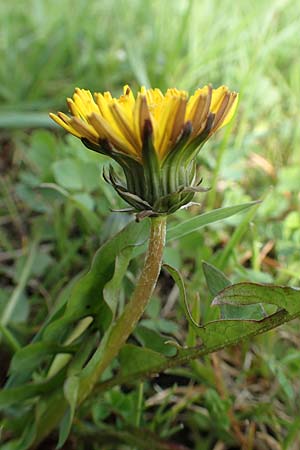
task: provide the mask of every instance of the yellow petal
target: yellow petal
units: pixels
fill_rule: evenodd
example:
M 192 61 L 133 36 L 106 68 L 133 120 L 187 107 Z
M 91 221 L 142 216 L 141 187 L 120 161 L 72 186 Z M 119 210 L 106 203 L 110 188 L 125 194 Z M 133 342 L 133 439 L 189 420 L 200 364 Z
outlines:
M 223 85 L 216 89 L 213 89 L 212 94 L 211 104 L 210 109 L 212 113 L 216 113 L 218 110 L 224 98 L 224 97 L 228 91 L 228 89 L 227 87 Z
M 180 96 L 171 96 L 169 95 L 165 97 L 161 113 L 161 117 L 159 123 L 159 132 L 156 137 L 155 143 L 155 147 L 158 154 L 161 159 L 167 154 L 169 148 L 172 144 L 173 132 L 174 124 L 176 120 L 177 112 L 181 104 L 182 100 Z
M 183 128 L 185 115 L 186 111 L 187 102 L 187 98 L 183 97 L 179 97 L 179 100 L 177 105 L 177 109 L 174 113 L 174 117 L 172 129 L 171 134 L 171 144 L 175 144 L 176 141 Z
M 93 112 L 98 112 L 98 107 L 94 100 L 94 99 L 90 91 L 88 90 L 86 90 L 77 88 L 76 87 L 75 92 L 80 98 L 82 102 L 85 106 L 87 114 L 91 114 Z
M 139 142 L 137 137 L 133 129 L 133 120 L 130 121 L 130 117 L 126 116 L 124 112 L 117 102 L 116 100 L 112 101 L 110 105 L 110 109 L 115 121 L 119 128 L 120 132 L 125 138 L 135 149 L 139 149 Z
M 99 139 L 99 137 L 97 133 L 93 128 L 93 127 L 88 124 L 84 122 L 80 119 L 76 117 L 75 117 L 70 120 L 70 123 L 74 130 L 79 133 L 81 138 L 85 138 L 94 143 L 98 143 Z
M 210 135 L 230 121 L 236 109 L 238 99 L 236 93 L 231 93 L 225 85 L 213 90 L 210 85 L 199 89 L 188 99 L 188 94 L 184 91 L 174 88 L 168 89 L 164 96 L 159 89 L 147 89 L 142 86 L 136 100 L 129 86 L 125 85 L 123 89 L 123 94 L 114 100 L 109 92 L 91 94 L 89 90 L 76 88 L 72 99 L 68 97 L 67 102 L 72 118 L 62 113 L 49 115 L 53 120 L 69 132 L 80 138 L 84 137 L 93 142 L 99 143 L 99 139 L 106 139 L 114 146 L 116 150 L 130 155 L 138 160 L 142 159 L 141 150 L 145 121 L 150 120 L 153 128 L 153 143 L 158 156 L 162 160 L 168 152 L 172 150 L 183 128 L 185 122 L 191 121 L 193 129 L 190 140 L 201 134 L 207 124 L 208 117 L 212 116 L 213 120 Z
M 62 112 L 58 112 L 57 115 L 60 119 L 61 119 L 67 124 L 69 124 L 70 120 L 70 117 Z
M 131 154 L 135 156 L 137 155 L 135 148 L 128 144 L 120 134 L 115 132 L 115 130 L 110 125 L 101 115 L 93 112 L 89 118 L 90 125 L 91 124 L 98 134 L 100 138 L 105 139 L 112 143 L 116 150 L 123 152 L 127 154 Z
M 120 96 L 118 100 L 119 103 L 122 104 L 126 105 L 126 107 L 133 109 L 135 103 L 135 99 L 133 94 L 129 86 L 127 85 L 126 84 L 123 88 L 123 95 Z
M 80 96 L 76 93 L 74 93 L 73 98 L 73 100 L 79 112 L 82 119 L 86 120 L 86 118 L 89 113 L 88 106 L 87 108 L 87 103 L 82 100 L 81 96 Z
M 188 117 L 186 117 L 186 120 L 190 120 L 192 124 L 193 129 L 192 133 L 192 137 L 193 137 L 201 133 L 205 127 L 210 108 L 211 101 L 212 95 L 212 90 L 211 86 L 206 86 L 197 92 L 197 96 L 193 99 L 192 104 Z
M 125 116 L 127 121 L 131 123 L 133 127 L 133 113 L 135 105 L 135 99 L 133 94 L 129 86 L 124 86 L 124 94 L 119 97 L 119 99 L 113 99 L 113 101 L 111 102 L 117 103 L 119 108 L 121 109 L 124 116 Z
M 78 107 L 71 98 L 67 98 L 67 104 L 70 112 L 73 116 L 78 117 L 82 117 L 82 114 Z
M 135 134 L 137 138 L 140 149 L 142 147 L 142 143 L 144 127 L 145 123 L 146 120 L 150 120 L 152 123 L 147 103 L 146 95 L 142 94 L 143 93 L 138 93 L 133 114 L 134 126 Z
M 110 104 L 112 100 L 110 97 L 110 100 L 106 94 L 106 96 L 99 93 L 95 93 L 95 97 L 99 110 L 100 114 L 110 125 L 113 130 L 117 133 L 119 133 L 119 128 L 115 121 L 114 117 L 109 107 L 109 103 Z
M 225 93 L 221 100 L 215 113 L 215 115 L 212 126 L 212 130 L 215 131 L 216 131 L 220 124 L 223 116 L 229 103 L 230 99 L 230 94 L 229 92 L 225 92 Z
M 215 132 L 215 131 L 223 126 L 224 126 L 224 122 L 230 112 L 236 101 L 237 94 L 235 93 L 231 93 L 227 91 L 224 96 L 218 110 L 217 110 L 213 123 L 211 131 L 211 133 Z M 231 117 L 229 115 L 229 119 L 225 122 L 225 126 L 227 122 L 228 123 Z
M 112 99 L 111 93 L 109 91 L 105 91 L 103 95 L 106 101 L 111 101 Z
M 156 106 L 156 105 L 161 103 L 164 98 L 163 94 L 162 93 L 159 89 L 155 88 L 156 89 L 148 89 L 146 92 L 147 101 L 149 109 L 151 110 L 151 108 Z
M 81 134 L 76 131 L 73 127 L 68 124 L 61 118 L 59 116 L 52 113 L 49 113 L 50 118 L 56 122 L 57 124 L 63 128 L 68 132 L 79 138 L 81 138 Z
M 202 88 L 197 89 L 193 95 L 189 98 L 187 106 L 186 115 L 186 119 L 184 120 L 188 121 L 188 120 L 192 121 L 193 116 L 195 109 L 195 105 L 201 95 L 206 95 L 208 91 L 209 86 L 205 86 Z
M 220 124 L 219 128 L 221 128 L 229 123 L 234 115 L 236 111 L 238 103 L 238 94 L 236 93 L 232 93 L 231 96 L 231 101 L 229 107 L 227 107 L 227 109 L 223 117 L 222 123 Z

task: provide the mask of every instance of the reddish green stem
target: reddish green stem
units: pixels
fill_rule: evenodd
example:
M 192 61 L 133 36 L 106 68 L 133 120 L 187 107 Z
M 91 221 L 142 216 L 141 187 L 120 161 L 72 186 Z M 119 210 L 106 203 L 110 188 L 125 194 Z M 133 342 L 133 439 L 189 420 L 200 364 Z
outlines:
M 104 371 L 118 354 L 139 321 L 150 299 L 155 287 L 161 268 L 166 232 L 166 216 L 162 216 L 151 219 L 151 227 L 148 248 L 143 268 L 132 296 L 121 315 L 110 327 L 103 338 L 98 348 L 89 362 L 87 366 L 83 369 L 80 379 L 80 385 L 78 399 L 78 403 L 81 403 L 92 393 L 95 386 L 99 382 Z M 48 405 L 48 409 L 38 424 L 37 434 L 33 446 L 36 447 L 58 424 L 62 418 L 68 406 L 66 401 L 60 391 L 53 395 L 53 401 Z
M 143 269 L 132 296 L 121 315 L 106 334 L 95 354 L 82 374 L 79 395 L 80 404 L 92 391 L 95 385 L 99 380 L 104 371 L 118 354 L 120 350 L 127 340 L 141 317 L 150 299 L 154 289 L 160 272 L 165 241 L 166 227 L 166 216 L 151 219 L 151 227 L 148 248 Z

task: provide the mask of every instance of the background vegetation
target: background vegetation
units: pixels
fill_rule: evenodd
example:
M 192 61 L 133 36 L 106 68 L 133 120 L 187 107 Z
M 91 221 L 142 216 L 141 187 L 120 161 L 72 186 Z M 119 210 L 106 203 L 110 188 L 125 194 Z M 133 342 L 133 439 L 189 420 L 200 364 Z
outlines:
M 88 267 L 96 249 L 132 218 L 109 210 L 124 206 L 109 186 L 99 178 L 107 160 L 86 150 L 75 138 L 65 136 L 48 120 L 47 111 L 65 110 L 64 100 L 76 86 L 98 91 L 111 90 L 116 96 L 126 82 L 135 90 L 141 85 L 161 87 L 162 91 L 170 86 L 192 90 L 209 82 L 216 86 L 223 83 L 240 93 L 240 105 L 234 122 L 207 143 L 199 158 L 199 167 L 205 186 L 213 188 L 208 194 L 198 194 L 201 206 L 177 213 L 170 219 L 174 222 L 210 209 L 257 199 L 264 199 L 259 207 L 171 243 L 165 251 L 165 261 L 179 268 L 186 279 L 189 297 L 203 322 L 214 317 L 200 262 L 205 260 L 219 267 L 234 282 L 247 280 L 299 286 L 300 273 L 299 146 L 300 86 L 299 51 L 300 3 L 294 0 L 217 1 L 127 0 L 50 0 L 0 2 L 0 100 L 1 154 L 0 242 L 1 282 L 0 302 L 1 324 L 1 379 L 4 384 L 10 359 L 15 350 L 29 342 L 54 306 L 62 289 Z M 113 389 L 104 395 L 96 395 L 79 410 L 66 448 L 83 449 L 171 449 L 223 450 L 228 449 L 297 450 L 300 446 L 299 424 L 300 335 L 298 322 L 294 322 L 253 341 L 192 363 L 140 384 Z M 162 273 L 156 293 L 143 320 L 143 325 L 154 331 L 191 343 L 183 313 L 178 306 L 176 289 L 166 273 Z M 133 283 L 139 267 L 138 259 L 127 274 L 123 297 Z M 43 448 L 54 448 L 55 435 L 47 441 Z

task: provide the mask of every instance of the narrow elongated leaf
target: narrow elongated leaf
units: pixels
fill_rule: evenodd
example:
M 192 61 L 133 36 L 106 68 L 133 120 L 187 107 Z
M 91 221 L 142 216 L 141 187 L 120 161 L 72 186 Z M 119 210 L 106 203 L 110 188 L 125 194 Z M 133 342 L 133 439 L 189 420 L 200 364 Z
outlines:
M 197 230 L 204 226 L 230 217 L 255 205 L 260 203 L 256 201 L 246 203 L 233 206 L 216 209 L 184 221 L 177 225 L 172 227 L 168 228 L 167 235 L 167 240 L 171 241 L 171 240 L 180 238 Z

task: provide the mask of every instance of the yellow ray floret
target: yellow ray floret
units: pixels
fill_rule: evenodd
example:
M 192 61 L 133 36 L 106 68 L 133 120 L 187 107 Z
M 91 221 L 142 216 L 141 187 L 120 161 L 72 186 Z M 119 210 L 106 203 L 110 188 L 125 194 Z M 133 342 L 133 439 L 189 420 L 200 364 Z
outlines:
M 187 92 L 173 88 L 164 94 L 158 89 L 146 89 L 142 87 L 136 98 L 127 84 L 123 90 L 123 94 L 118 98 L 113 98 L 109 92 L 92 94 L 87 90 L 76 88 L 72 99 L 68 98 L 67 103 L 71 116 L 62 113 L 50 114 L 51 118 L 68 132 L 79 138 L 83 138 L 97 145 L 104 140 L 108 141 L 117 152 L 124 153 L 142 162 L 143 129 L 146 121 L 151 121 L 153 132 L 153 143 L 160 162 L 172 151 L 182 132 L 186 123 L 190 122 L 192 129 L 190 140 L 194 140 L 206 130 L 208 137 L 230 121 L 236 109 L 238 98 L 238 93 L 230 92 L 225 85 L 213 90 L 210 85 L 196 90 L 190 98 Z

